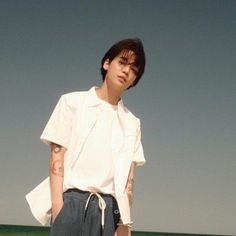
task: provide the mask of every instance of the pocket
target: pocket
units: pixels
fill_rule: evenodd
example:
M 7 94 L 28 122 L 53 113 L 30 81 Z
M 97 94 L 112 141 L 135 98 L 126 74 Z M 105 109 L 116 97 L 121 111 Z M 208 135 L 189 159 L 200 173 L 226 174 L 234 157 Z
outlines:
M 51 220 L 51 225 L 54 225 L 58 220 L 61 216 L 64 208 L 65 208 L 65 202 L 64 202 L 61 209 L 60 210 L 53 221 L 52 217 Z

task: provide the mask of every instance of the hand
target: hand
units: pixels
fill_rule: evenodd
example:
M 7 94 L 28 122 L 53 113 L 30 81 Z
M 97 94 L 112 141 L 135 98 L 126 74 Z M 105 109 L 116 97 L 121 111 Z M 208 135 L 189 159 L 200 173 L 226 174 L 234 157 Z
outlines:
M 130 227 L 129 227 L 125 225 L 119 225 L 114 235 L 115 236 L 131 236 L 131 231 Z
M 52 204 L 52 222 L 53 224 L 55 220 L 62 208 L 64 204 L 63 201 L 61 202 L 56 204 Z

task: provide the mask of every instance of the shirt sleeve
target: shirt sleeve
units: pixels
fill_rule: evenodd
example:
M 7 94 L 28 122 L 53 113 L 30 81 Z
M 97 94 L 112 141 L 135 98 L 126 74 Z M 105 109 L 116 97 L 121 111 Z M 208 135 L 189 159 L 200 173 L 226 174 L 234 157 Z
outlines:
M 135 144 L 133 159 L 133 162 L 136 162 L 137 166 L 141 166 L 145 164 L 146 161 L 144 156 L 143 147 L 141 141 L 141 132 L 140 121 L 138 121 L 138 133 Z
M 67 103 L 66 99 L 66 95 L 62 95 L 52 113 L 40 137 L 40 138 L 44 143 L 49 144 L 52 142 L 60 145 L 66 148 L 68 148 L 69 139 L 71 135 L 71 123 L 72 117 L 70 108 Z

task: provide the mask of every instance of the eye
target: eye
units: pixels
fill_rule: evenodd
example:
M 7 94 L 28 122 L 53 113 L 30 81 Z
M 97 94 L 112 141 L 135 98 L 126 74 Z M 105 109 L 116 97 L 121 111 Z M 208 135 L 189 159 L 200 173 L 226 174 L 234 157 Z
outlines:
M 127 62 L 122 59 L 120 59 L 119 62 L 119 64 L 123 65 L 127 64 L 125 63 Z
M 138 68 L 134 66 L 131 66 L 131 69 L 136 76 L 138 73 Z

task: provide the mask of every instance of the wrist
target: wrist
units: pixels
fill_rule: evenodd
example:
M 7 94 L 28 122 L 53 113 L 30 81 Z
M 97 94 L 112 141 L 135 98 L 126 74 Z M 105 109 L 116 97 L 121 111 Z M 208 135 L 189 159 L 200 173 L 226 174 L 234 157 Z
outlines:
M 63 203 L 63 199 L 59 199 L 61 200 L 53 201 L 52 202 L 52 207 L 56 207 L 61 205 Z

